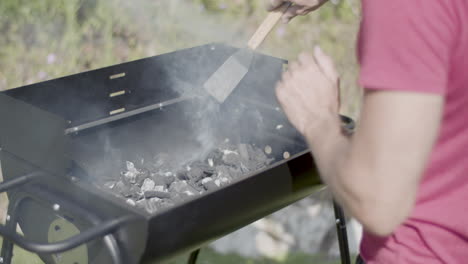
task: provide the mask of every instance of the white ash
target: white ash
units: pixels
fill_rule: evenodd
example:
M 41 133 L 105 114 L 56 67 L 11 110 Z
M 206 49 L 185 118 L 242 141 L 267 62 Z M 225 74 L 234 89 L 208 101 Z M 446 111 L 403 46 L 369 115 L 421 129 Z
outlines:
M 112 192 L 126 201 L 129 205 L 138 207 L 152 214 L 164 209 L 192 199 L 207 192 L 215 191 L 248 174 L 264 168 L 274 161 L 261 148 L 248 144 L 241 144 L 237 145 L 231 144 L 229 140 L 225 140 L 216 148 L 209 152 L 203 160 L 197 160 L 184 164 L 175 164 L 174 159 L 163 153 L 156 156 L 153 161 L 139 160 L 135 163 L 131 161 L 125 161 L 124 170 L 114 179 L 103 183 L 102 187 Z

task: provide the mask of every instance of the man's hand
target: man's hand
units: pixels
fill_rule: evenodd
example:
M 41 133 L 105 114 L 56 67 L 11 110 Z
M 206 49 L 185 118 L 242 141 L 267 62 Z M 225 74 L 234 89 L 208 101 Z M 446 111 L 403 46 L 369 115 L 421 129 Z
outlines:
M 322 6 L 328 0 L 289 0 L 291 1 L 285 0 L 267 0 L 267 11 L 271 11 L 277 8 L 286 2 L 291 2 L 294 4 L 286 12 L 283 16 L 282 19 L 284 23 L 288 23 L 290 20 L 299 15 L 306 15 Z
M 338 113 L 339 109 L 339 78 L 332 61 L 318 46 L 314 51 L 314 56 L 307 54 L 301 54 L 297 62 L 291 63 L 287 72 L 283 73 L 282 79 L 278 84 L 276 88 L 276 93 L 279 101 L 292 124 L 304 135 L 323 133 L 324 126 L 333 125 L 339 129 Z

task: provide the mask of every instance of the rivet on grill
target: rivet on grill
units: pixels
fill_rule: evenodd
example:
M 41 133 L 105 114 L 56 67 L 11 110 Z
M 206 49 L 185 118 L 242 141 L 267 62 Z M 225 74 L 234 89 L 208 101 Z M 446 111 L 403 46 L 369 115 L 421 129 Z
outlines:
M 6 221 L 10 221 L 11 216 L 8 214 L 6 216 Z
M 341 223 L 340 219 L 336 219 L 336 224 L 340 224 Z
M 0 263 L 4 263 L 3 257 L 0 257 Z
M 54 204 L 53 207 L 54 212 L 55 211 L 59 211 L 60 209 L 60 205 L 58 204 Z
M 283 158 L 285 159 L 289 159 L 290 157 L 290 153 L 286 151 L 286 152 L 283 153 Z

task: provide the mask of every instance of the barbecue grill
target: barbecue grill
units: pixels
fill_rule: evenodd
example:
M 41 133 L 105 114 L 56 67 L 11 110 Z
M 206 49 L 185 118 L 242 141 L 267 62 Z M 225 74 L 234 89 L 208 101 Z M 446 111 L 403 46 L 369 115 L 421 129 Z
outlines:
M 0 156 L 4 180 L 0 187 L 0 191 L 7 192 L 9 200 L 7 223 L 0 230 L 4 240 L 1 254 L 3 263 L 11 263 L 13 244 L 38 254 L 44 262 L 77 264 L 92 263 L 144 263 L 150 261 L 164 261 L 180 254 L 194 251 L 207 243 L 242 227 L 311 194 L 321 184 L 316 168 L 303 138 L 290 126 L 275 99 L 273 88 L 285 66 L 287 61 L 256 53 L 248 74 L 224 104 L 213 104 L 212 99 L 203 93 L 202 84 L 236 49 L 222 44 L 210 44 L 100 69 L 14 89 L 0 93 Z M 162 153 L 178 163 L 200 156 L 209 146 L 228 141 L 233 145 L 247 145 L 264 152 L 270 162 L 262 168 L 248 171 L 226 184 L 219 184 L 211 189 L 204 189 L 197 195 L 191 195 L 153 211 L 149 211 L 135 205 L 139 201 L 147 201 L 145 197 L 123 198 L 110 190 L 116 187 L 115 178 L 122 178 L 122 165 L 129 161 L 143 163 Z M 347 248 L 342 211 L 336 206 L 340 233 L 340 247 L 346 255 Z M 195 264 L 196 250 L 189 261 Z M 22 237 L 16 233 L 17 226 L 21 227 Z

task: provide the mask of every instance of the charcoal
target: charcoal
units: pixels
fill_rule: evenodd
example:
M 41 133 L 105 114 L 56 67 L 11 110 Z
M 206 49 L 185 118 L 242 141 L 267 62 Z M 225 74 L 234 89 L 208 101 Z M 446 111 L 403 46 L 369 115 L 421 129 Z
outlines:
M 144 199 L 137 201 L 136 204 L 137 207 L 143 209 L 145 209 L 147 201 Z
M 169 190 L 170 192 L 181 193 L 187 190 L 187 187 L 188 185 L 186 181 L 179 181 L 171 184 Z
M 239 165 L 242 161 L 241 157 L 240 156 L 237 152 L 229 151 L 225 151 L 225 153 L 222 158 L 223 162 L 228 165 Z
M 223 153 L 221 150 L 217 149 L 213 150 L 215 151 L 210 152 L 207 156 L 207 162 L 209 158 L 210 159 L 212 160 L 214 164 L 213 166 L 214 166 L 218 165 L 222 163 L 222 159 Z
M 219 188 L 220 187 L 216 185 L 214 181 L 210 181 L 205 184 L 204 185 L 207 191 L 213 191 Z
M 188 171 L 180 171 L 176 174 L 176 178 L 181 181 L 185 181 L 190 179 L 189 178 L 187 172 Z
M 245 161 L 248 161 L 250 159 L 249 150 L 250 150 L 248 145 L 244 144 L 239 144 L 238 147 L 239 154 L 241 158 Z
M 165 176 L 162 176 L 158 174 L 156 174 L 156 175 L 152 177 L 153 182 L 154 180 L 155 185 L 161 186 L 166 185 L 166 181 Z
M 171 196 L 172 195 L 168 192 L 152 191 L 145 191 L 144 193 L 144 197 L 147 199 L 154 198 L 156 197 L 161 199 L 170 198 Z
M 219 179 L 218 179 L 220 182 L 220 186 L 224 186 L 229 184 L 230 183 L 232 182 L 226 177 L 219 177 Z
M 158 207 L 161 209 L 169 208 L 173 206 L 175 204 L 169 200 L 161 200 L 163 201 L 159 202 Z
M 131 184 L 135 184 L 136 182 L 136 180 L 138 173 L 136 173 L 131 171 L 127 171 L 122 173 L 123 179 L 127 182 Z
M 193 162 L 188 166 L 192 169 L 190 170 L 197 169 L 198 169 L 202 171 L 210 171 L 212 170 L 212 166 L 209 165 L 208 162 L 196 161 L 197 162 Z
M 153 190 L 156 191 L 164 192 L 168 190 L 167 189 L 165 185 L 156 185 Z
M 161 199 L 154 197 L 156 198 L 152 198 L 148 200 L 147 199 L 145 205 L 146 205 L 145 209 L 150 213 L 154 213 L 158 211 L 159 206 L 161 202 Z
M 115 181 L 109 181 L 104 183 L 104 187 L 105 187 L 109 189 L 113 189 L 115 187 L 116 183 Z
M 147 179 L 150 175 L 149 170 L 145 169 L 143 169 L 139 171 L 139 174 L 137 174 L 136 179 L 136 184 L 140 186 L 142 185 L 146 178 Z
M 234 168 L 229 166 L 225 166 L 218 166 L 216 169 L 218 178 L 219 177 L 225 177 L 229 179 L 234 179 L 239 177 L 243 175 L 243 173 L 241 169 L 239 168 Z
M 136 174 L 139 173 L 134 164 L 135 163 L 129 162 L 131 161 L 126 161 L 126 168 L 128 172 L 132 172 Z
M 192 169 L 191 170 L 187 172 L 187 174 L 190 180 L 198 181 L 199 180 L 205 176 L 204 171 L 200 168 L 196 167 L 192 167 Z
M 172 176 L 167 176 L 164 178 L 162 179 L 164 179 L 164 183 L 168 186 L 173 183 L 176 179 L 176 177 L 171 175 Z
M 150 191 L 154 189 L 156 185 L 154 181 L 152 179 L 148 178 L 146 179 L 145 179 L 142 185 L 141 190 L 143 192 L 145 192 Z
M 201 182 L 203 184 L 205 184 L 211 181 L 212 181 L 214 180 L 210 177 L 206 177 L 208 178 L 204 178 Z
M 204 191 L 204 189 L 201 183 L 199 182 L 195 182 L 191 180 L 187 182 L 189 188 L 190 186 L 191 188 L 192 189 L 188 188 L 187 190 L 192 192 L 199 193 L 203 191 Z
M 224 177 L 231 178 L 231 168 L 227 166 L 224 165 L 216 167 L 217 175 L 219 177 Z
M 183 202 L 187 201 L 191 199 L 190 195 L 189 195 L 185 193 L 180 193 L 178 194 L 176 195 L 178 196 L 173 197 L 173 201 L 176 202 L 182 203 Z
M 128 188 L 128 186 L 121 192 L 122 196 L 126 198 L 131 198 L 138 199 L 142 197 L 140 188 L 134 185 L 133 185 Z
M 203 172 L 206 178 L 207 177 L 211 176 L 216 173 L 214 166 L 213 168 L 205 169 Z
M 136 202 L 132 199 L 128 199 L 127 198 L 126 203 L 132 206 L 135 206 L 136 204 Z
M 124 198 L 130 204 L 151 213 L 155 213 L 161 210 L 189 200 L 207 191 L 214 191 L 235 181 L 253 172 L 267 167 L 273 160 L 264 153 L 272 152 L 271 147 L 262 149 L 250 144 L 232 144 L 228 139 L 199 160 L 195 160 L 184 164 L 176 164 L 177 160 L 165 153 L 159 154 L 152 160 L 141 161 L 137 164 L 128 161 L 126 162 L 119 181 L 112 180 L 104 181 L 100 184 L 105 188 L 109 189 Z
M 121 185 L 115 184 L 119 187 L 116 188 L 120 189 L 117 191 L 124 197 L 130 197 L 132 194 L 132 186 L 127 185 L 123 184 Z

